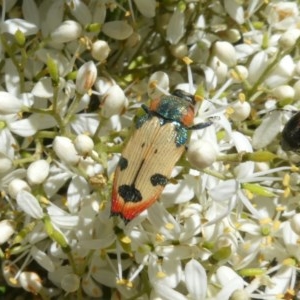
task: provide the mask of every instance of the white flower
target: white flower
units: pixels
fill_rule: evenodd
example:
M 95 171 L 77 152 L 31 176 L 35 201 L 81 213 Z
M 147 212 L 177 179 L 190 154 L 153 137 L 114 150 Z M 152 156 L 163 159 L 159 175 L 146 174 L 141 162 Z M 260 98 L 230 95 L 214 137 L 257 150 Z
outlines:
M 85 26 L 91 23 L 92 21 L 92 12 L 88 6 L 83 2 L 79 0 L 74 0 L 73 2 L 69 4 L 69 8 L 72 15 L 84 26 Z
M 245 13 L 243 7 L 243 6 L 240 2 L 236 1 L 229 0 L 225 0 L 224 3 L 224 7 L 227 12 L 230 16 L 232 18 L 239 24 L 243 24 L 245 21 Z
M 58 43 L 66 43 L 75 40 L 80 37 L 80 36 L 82 32 L 82 28 L 80 24 L 74 21 L 70 20 L 66 20 L 57 28 L 51 33 L 51 38 L 53 42 Z
M 199 262 L 194 259 L 192 259 L 186 264 L 185 271 L 185 279 L 187 288 L 189 292 L 191 298 L 196 300 L 197 299 L 201 300 L 202 299 L 206 299 L 207 283 L 207 278 L 205 270 L 201 265 Z
M 43 217 L 44 215 L 43 210 L 38 201 L 32 194 L 25 190 L 21 190 L 17 195 L 17 197 L 16 199 L 19 206 L 24 212 L 33 218 L 38 219 L 44 218 Z
M 1 98 L 0 105 L 0 113 L 3 114 L 10 114 L 17 113 L 21 110 L 22 104 L 22 102 L 14 96 L 9 93 L 2 91 L 0 91 L 0 100 Z
M 252 144 L 255 149 L 259 149 L 264 147 L 271 143 L 274 139 L 276 135 L 280 132 L 281 128 L 281 124 L 278 121 L 279 116 L 279 112 L 273 111 L 273 112 L 269 114 L 265 117 L 260 125 L 256 129 L 253 136 L 253 142 Z
M 30 254 L 35 261 L 43 268 L 49 272 L 53 272 L 55 269 L 55 264 L 49 256 L 44 252 L 39 249 L 35 246 L 32 246 L 30 250 Z
M 158 71 L 150 75 L 150 77 L 148 83 L 147 93 L 151 99 L 155 99 L 165 94 L 164 91 L 167 91 L 168 93 L 169 87 L 169 77 L 166 73 L 161 71 Z
M 17 30 L 19 30 L 26 36 L 36 34 L 38 30 L 37 26 L 34 24 L 21 19 L 16 19 L 18 18 L 14 19 L 9 19 L 5 21 L 2 25 L 1 31 L 9 33 L 13 35 L 15 34 Z

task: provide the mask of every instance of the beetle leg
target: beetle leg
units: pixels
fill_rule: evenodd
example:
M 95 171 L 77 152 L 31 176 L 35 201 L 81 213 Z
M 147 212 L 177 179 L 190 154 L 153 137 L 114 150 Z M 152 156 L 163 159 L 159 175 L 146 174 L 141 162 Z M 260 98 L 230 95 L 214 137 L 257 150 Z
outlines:
M 211 121 L 207 121 L 209 122 L 199 123 L 187 128 L 189 130 L 197 130 L 205 128 L 213 124 L 213 122 Z

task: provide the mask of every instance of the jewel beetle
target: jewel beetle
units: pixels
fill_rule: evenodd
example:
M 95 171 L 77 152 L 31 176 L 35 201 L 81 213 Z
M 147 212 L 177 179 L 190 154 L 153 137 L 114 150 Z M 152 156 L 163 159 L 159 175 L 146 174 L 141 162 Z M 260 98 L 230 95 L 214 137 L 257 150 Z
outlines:
M 118 164 L 116 168 L 112 191 L 111 216 L 120 216 L 126 224 L 150 206 L 158 199 L 169 179 L 173 168 L 185 150 L 188 137 L 188 130 L 201 129 L 207 127 L 213 123 L 210 121 L 193 125 L 195 100 L 194 96 L 181 90 L 175 90 L 172 95 L 165 95 L 151 101 L 149 107 L 142 105 L 145 114 L 138 118 L 136 122 L 134 131 L 123 151 Z
M 298 112 L 292 116 L 290 120 L 286 123 L 282 132 L 282 138 L 281 143 L 282 149 L 286 151 L 290 150 L 295 151 L 299 151 L 300 149 L 300 112 Z

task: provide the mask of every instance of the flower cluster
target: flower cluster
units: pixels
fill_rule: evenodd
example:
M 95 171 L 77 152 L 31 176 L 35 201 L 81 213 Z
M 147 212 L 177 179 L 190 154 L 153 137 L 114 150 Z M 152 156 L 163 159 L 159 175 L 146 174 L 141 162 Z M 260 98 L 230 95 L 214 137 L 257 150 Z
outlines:
M 10 1 L 2 0 L 0 55 L 0 178 L 1 196 L 0 229 L 1 281 L 0 298 L 11 299 L 21 294 L 28 298 L 31 292 L 41 299 L 161 299 L 165 300 L 286 299 L 295 299 L 300 296 L 297 274 L 300 259 L 299 244 L 300 235 L 299 188 L 299 154 L 282 148 L 281 135 L 284 126 L 300 106 L 299 22 L 300 18 L 298 1 L 216 0 L 210 1 L 100 0 Z M 172 178 L 161 195 L 161 199 L 126 225 L 119 217 L 110 217 L 111 194 L 114 171 L 124 144 L 141 105 L 179 88 L 196 96 L 195 124 L 210 120 L 212 125 L 201 130 L 192 130 L 187 152 L 173 170 Z M 290 140 L 300 138 L 297 121 Z

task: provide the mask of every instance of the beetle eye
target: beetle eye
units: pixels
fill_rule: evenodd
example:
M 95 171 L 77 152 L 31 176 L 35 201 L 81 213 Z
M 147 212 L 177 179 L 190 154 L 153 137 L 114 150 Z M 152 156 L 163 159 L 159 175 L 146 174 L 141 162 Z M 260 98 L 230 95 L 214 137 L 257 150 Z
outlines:
M 186 101 L 194 105 L 195 103 L 195 99 L 193 95 L 182 90 L 176 89 L 178 90 L 174 90 L 173 95 L 185 100 Z

